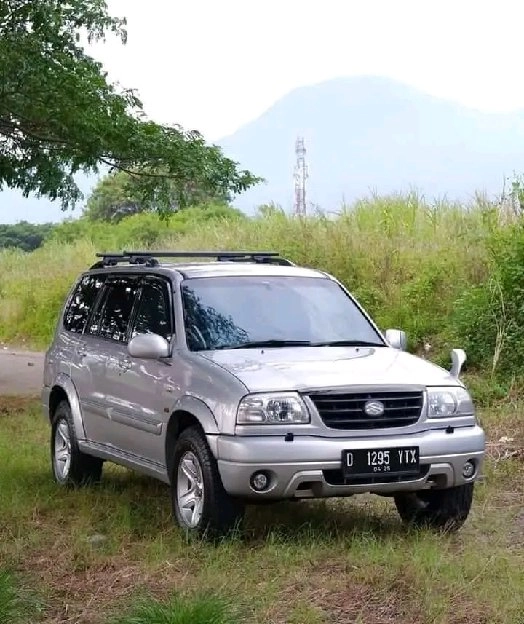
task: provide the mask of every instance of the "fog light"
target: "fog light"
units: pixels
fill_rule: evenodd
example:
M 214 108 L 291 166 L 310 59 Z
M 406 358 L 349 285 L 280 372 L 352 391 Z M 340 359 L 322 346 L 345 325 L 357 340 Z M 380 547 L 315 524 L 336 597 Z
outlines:
M 263 472 L 255 472 L 251 477 L 250 481 L 253 489 L 259 492 L 264 491 L 269 485 L 269 478 L 267 474 Z
M 464 478 L 471 478 L 475 473 L 475 465 L 473 461 L 469 460 L 464 464 L 463 469 L 463 473 L 462 473 Z

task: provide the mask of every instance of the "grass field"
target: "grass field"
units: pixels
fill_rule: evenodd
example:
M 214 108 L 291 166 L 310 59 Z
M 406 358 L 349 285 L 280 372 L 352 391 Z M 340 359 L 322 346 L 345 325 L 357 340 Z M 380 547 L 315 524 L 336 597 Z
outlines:
M 235 624 L 405 623 L 434 624 L 524 624 L 524 404 L 506 405 L 480 414 L 491 440 L 485 482 L 477 487 L 473 513 L 460 533 L 449 535 L 407 529 L 400 523 L 391 500 L 367 497 L 323 502 L 300 502 L 250 509 L 245 533 L 216 546 L 187 539 L 171 520 L 168 487 L 119 468 L 105 465 L 102 485 L 85 490 L 63 491 L 55 486 L 50 477 L 48 430 L 35 401 L 0 398 L 0 624 L 44 622 L 48 624 Z M 513 439 L 505 444 L 497 442 L 503 435 Z
M 186 539 L 171 519 L 168 487 L 114 466 L 106 466 L 100 487 L 66 492 L 54 485 L 50 475 L 48 429 L 34 400 L 0 398 L 0 624 L 386 624 L 524 624 L 524 334 L 521 327 L 524 304 L 524 231 L 522 219 L 507 223 L 493 206 L 478 201 L 470 206 L 432 205 L 412 196 L 364 200 L 335 217 L 317 215 L 297 220 L 271 209 L 251 220 L 219 211 L 181 214 L 168 225 L 149 214 L 124 219 L 118 226 L 77 222 L 58 227 L 55 238 L 33 253 L 0 250 L 0 340 L 41 348 L 48 345 L 60 307 L 74 278 L 94 261 L 95 251 L 139 247 L 178 249 L 273 249 L 301 264 L 329 271 L 353 291 L 382 328 L 398 327 L 407 331 L 414 352 L 430 344 L 426 357 L 449 367 L 449 348 L 466 347 L 468 355 L 465 377 L 479 406 L 490 441 L 485 482 L 477 487 L 473 512 L 463 530 L 452 536 L 402 527 L 391 500 L 375 497 L 282 504 L 249 509 L 245 532 L 216 546 Z
M 154 215 L 135 215 L 116 225 L 73 222 L 63 226 L 54 239 L 31 254 L 15 251 L 0 251 L 0 340 L 15 342 L 24 341 L 34 347 L 42 347 L 48 344 L 61 305 L 74 279 L 94 262 L 97 251 L 142 247 L 157 249 L 273 249 L 301 264 L 329 271 L 354 292 L 382 327 L 401 327 L 407 331 L 414 347 L 429 341 L 435 350 L 455 344 L 453 309 L 457 300 L 472 285 L 482 284 L 490 273 L 491 256 L 489 249 L 491 238 L 504 228 L 493 208 L 478 203 L 469 207 L 450 204 L 430 205 L 414 195 L 405 197 L 379 198 L 361 202 L 332 218 L 317 214 L 301 220 L 277 212 L 258 218 L 219 217 L 203 221 L 195 217 L 181 226 L 177 218 L 169 223 L 162 222 Z M 491 335 L 486 337 L 486 347 L 492 354 L 495 347 Z

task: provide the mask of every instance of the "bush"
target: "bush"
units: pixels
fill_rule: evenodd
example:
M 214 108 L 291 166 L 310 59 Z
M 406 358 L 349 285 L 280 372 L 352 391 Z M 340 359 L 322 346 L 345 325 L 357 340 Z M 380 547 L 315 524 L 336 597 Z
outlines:
M 149 599 L 143 601 L 123 616 L 118 617 L 110 624 L 234 624 L 238 622 L 229 603 L 221 598 L 213 596 L 189 597 L 182 597 L 178 596 L 167 602 L 161 602 Z
M 35 346 L 45 346 L 50 339 L 60 307 L 75 277 L 93 262 L 95 251 L 142 247 L 153 249 L 241 249 L 276 250 L 298 263 L 330 272 L 343 282 L 358 298 L 382 328 L 397 327 L 407 331 L 411 350 L 418 351 L 429 342 L 431 359 L 448 366 L 450 348 L 466 347 L 469 367 L 492 368 L 492 362 L 520 367 L 524 361 L 524 335 L 519 330 L 519 314 L 524 304 L 522 264 L 524 235 L 521 226 L 502 226 L 494 209 L 481 203 L 468 206 L 449 204 L 428 205 L 415 195 L 367 198 L 333 217 L 320 214 L 297 219 L 274 207 L 264 207 L 252 219 L 229 207 L 220 205 L 188 209 L 175 214 L 167 223 L 154 214 L 142 214 L 129 217 L 114 225 L 95 223 L 82 219 L 66 223 L 56 228 L 50 241 L 33 253 L 0 252 L 0 339 L 14 341 L 26 338 Z
M 479 283 L 471 285 L 457 301 L 453 321 L 456 332 L 463 335 L 470 359 L 475 366 L 489 369 L 493 375 L 498 373 L 506 375 L 524 373 L 524 333 L 523 329 L 524 309 L 524 226 L 518 222 L 494 233 L 487 243 L 489 269 L 489 275 Z

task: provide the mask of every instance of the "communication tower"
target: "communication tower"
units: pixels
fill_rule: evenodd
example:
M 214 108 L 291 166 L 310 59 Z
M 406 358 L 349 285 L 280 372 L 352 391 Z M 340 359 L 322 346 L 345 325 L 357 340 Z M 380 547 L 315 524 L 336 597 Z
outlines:
M 308 168 L 306 162 L 306 151 L 303 137 L 298 137 L 295 144 L 296 162 L 294 171 L 295 187 L 294 215 L 306 215 L 306 181 L 308 177 Z

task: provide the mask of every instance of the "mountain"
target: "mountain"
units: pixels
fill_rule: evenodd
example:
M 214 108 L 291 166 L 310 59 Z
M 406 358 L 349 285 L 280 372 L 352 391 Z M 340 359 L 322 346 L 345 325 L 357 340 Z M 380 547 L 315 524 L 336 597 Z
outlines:
M 295 142 L 298 135 L 304 137 L 309 171 L 308 200 L 326 210 L 338 210 L 343 199 L 348 202 L 374 191 L 383 194 L 416 188 L 429 199 L 440 198 L 467 200 L 478 190 L 493 196 L 501 192 L 504 179 L 515 172 L 524 172 L 524 113 L 490 114 L 466 108 L 452 102 L 433 97 L 390 79 L 364 76 L 337 79 L 294 90 L 277 102 L 261 116 L 218 142 L 228 156 L 267 181 L 237 198 L 234 205 L 251 214 L 259 204 L 274 202 L 280 204 L 288 211 L 293 205 Z M 0 192 L 0 223 L 24 219 L 36 221 L 58 220 L 75 213 L 62 213 L 58 204 L 42 199 L 24 199 L 17 191 Z M 97 180 L 82 178 L 82 189 L 87 193 Z
M 392 80 L 373 77 L 353 77 L 338 79 L 297 89 L 281 99 L 261 116 L 219 142 L 228 155 L 268 181 L 238 197 L 235 205 L 250 213 L 258 205 L 274 201 L 290 211 L 293 204 L 295 141 L 298 135 L 304 137 L 309 171 L 308 200 L 326 210 L 338 210 L 343 199 L 350 201 L 374 191 L 381 194 L 417 189 L 429 199 L 440 198 L 467 200 L 478 190 L 493 196 L 501 192 L 504 178 L 524 170 L 524 114 L 520 112 L 508 114 L 489 114 L 466 108 L 451 102 L 433 97 Z

